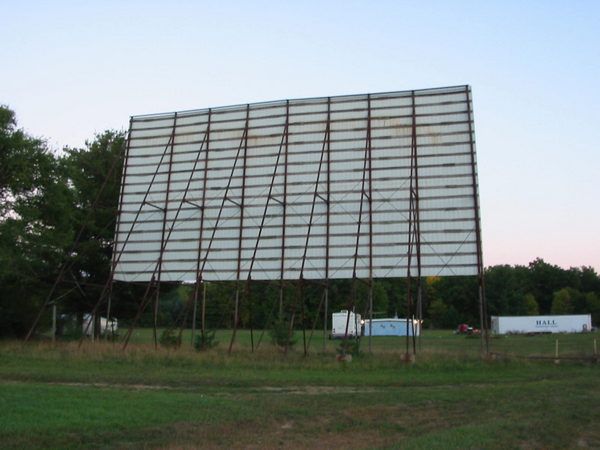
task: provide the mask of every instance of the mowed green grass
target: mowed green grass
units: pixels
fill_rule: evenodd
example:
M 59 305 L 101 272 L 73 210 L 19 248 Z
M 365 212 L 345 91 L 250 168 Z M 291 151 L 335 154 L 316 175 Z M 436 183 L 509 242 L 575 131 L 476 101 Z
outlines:
M 337 342 L 314 341 L 307 359 L 303 355 L 301 342 L 286 356 L 266 341 L 254 354 L 249 351 L 249 332 L 242 330 L 232 356 L 227 354 L 227 333 L 221 331 L 219 348 L 198 354 L 187 345 L 178 350 L 155 348 L 142 335 L 124 351 L 118 343 L 85 343 L 80 349 L 76 343 L 46 344 L 0 343 L 0 448 L 464 448 L 599 448 L 600 440 L 600 373 L 598 364 L 588 361 L 525 360 L 502 357 L 481 358 L 479 341 L 445 332 L 426 332 L 414 363 L 403 362 L 404 340 L 373 338 L 371 355 L 364 340 L 361 355 L 350 363 L 340 363 L 334 358 Z M 538 347 L 550 347 L 549 355 L 554 355 L 556 336 L 514 337 L 500 339 L 506 353 L 539 353 Z M 594 334 L 559 336 L 559 348 L 570 354 L 592 355 Z M 148 338 L 153 333 L 141 330 Z
M 554 357 L 557 340 L 559 355 L 573 357 L 581 356 L 590 357 L 600 353 L 600 336 L 596 333 L 579 334 L 502 335 L 489 337 L 490 351 L 517 356 L 533 356 Z M 450 355 L 476 355 L 482 351 L 482 341 L 479 335 L 456 335 L 450 330 L 424 330 L 423 335 L 417 339 L 416 344 L 418 353 L 446 353 Z M 396 352 L 406 350 L 406 337 L 376 337 L 362 336 L 360 349 L 364 352 L 383 353 L 391 351 Z M 261 330 L 256 330 L 252 333 L 248 330 L 237 330 L 234 348 L 243 351 L 249 351 L 253 346 L 259 349 L 272 346 L 269 335 Z M 308 353 L 335 352 L 340 345 L 341 339 L 331 340 L 323 336 L 323 330 L 307 330 L 305 336 Z M 153 344 L 153 330 L 148 328 L 134 330 L 130 342 L 136 344 Z M 231 342 L 232 330 L 218 330 L 216 337 L 220 349 L 227 350 Z M 303 352 L 304 342 L 302 331 L 295 331 L 293 337 L 296 343 L 294 347 L 294 352 Z M 191 345 L 192 337 L 191 330 L 185 329 L 182 335 L 182 342 L 185 347 Z M 163 329 L 158 329 L 156 334 L 160 338 Z M 409 347 L 412 351 L 413 342 L 409 340 Z M 123 329 L 122 336 L 127 332 Z

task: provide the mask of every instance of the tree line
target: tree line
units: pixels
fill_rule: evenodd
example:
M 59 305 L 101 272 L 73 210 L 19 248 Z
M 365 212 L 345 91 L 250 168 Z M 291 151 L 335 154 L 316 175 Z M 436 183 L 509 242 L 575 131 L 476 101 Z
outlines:
M 66 147 L 60 151 L 52 151 L 45 140 L 33 137 L 18 127 L 14 111 L 5 106 L 0 106 L 0 336 L 21 337 L 28 331 L 60 273 L 62 280 L 52 297 L 62 318 L 71 314 L 80 319 L 94 307 L 109 276 L 126 137 L 123 131 L 108 130 L 95 136 L 81 148 Z M 564 268 L 537 259 L 525 266 L 500 265 L 486 268 L 484 273 L 488 315 L 521 315 L 591 313 L 595 324 L 600 323 L 600 278 L 592 267 Z M 240 326 L 260 328 L 269 327 L 281 314 L 289 319 L 293 314 L 299 318 L 295 323 L 297 327 L 323 328 L 323 283 L 269 283 L 252 281 L 241 286 Z M 427 277 L 422 280 L 422 307 L 425 326 L 450 328 L 464 322 L 479 326 L 478 290 L 476 277 Z M 158 324 L 163 327 L 191 325 L 190 299 L 194 291 L 193 286 L 182 284 L 162 284 L 160 294 Z M 404 317 L 409 287 L 406 278 L 373 280 L 373 308 L 375 317 Z M 232 327 L 236 283 L 206 283 L 206 323 L 209 328 Z M 366 283 L 349 280 L 328 280 L 328 313 L 354 306 L 362 315 L 368 311 L 368 287 Z M 145 289 L 144 285 L 115 282 L 111 294 L 111 314 L 125 324 L 135 316 Z M 141 327 L 153 324 L 153 314 L 151 308 L 139 319 Z M 50 326 L 50 314 L 43 314 L 39 329 L 43 331 Z M 416 286 L 414 279 L 410 286 L 416 299 Z

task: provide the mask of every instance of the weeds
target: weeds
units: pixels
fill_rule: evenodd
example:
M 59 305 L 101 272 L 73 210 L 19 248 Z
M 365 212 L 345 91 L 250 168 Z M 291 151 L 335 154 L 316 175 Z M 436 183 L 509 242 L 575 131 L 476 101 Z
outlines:
M 174 329 L 164 329 L 159 339 L 159 343 L 164 347 L 171 348 L 175 348 L 181 346 L 181 339 Z
M 271 338 L 272 343 L 276 346 L 282 349 L 285 348 L 291 348 L 295 345 L 297 341 L 294 337 L 294 333 L 292 329 L 291 331 L 289 322 L 281 316 L 275 319 L 269 330 L 269 334 Z
M 195 336 L 194 343 L 194 347 L 196 351 L 203 351 L 214 348 L 219 344 L 215 337 L 216 333 L 216 330 L 209 330 L 205 332 Z

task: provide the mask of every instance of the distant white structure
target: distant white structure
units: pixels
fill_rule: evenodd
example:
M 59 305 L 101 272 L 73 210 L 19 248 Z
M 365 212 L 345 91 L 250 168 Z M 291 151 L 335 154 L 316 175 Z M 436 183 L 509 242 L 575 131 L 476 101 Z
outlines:
M 537 316 L 491 316 L 491 329 L 494 334 L 515 334 L 538 333 L 571 333 L 590 332 L 592 327 L 590 314 L 582 315 L 559 315 Z
M 362 322 L 361 321 L 361 315 L 353 312 L 348 312 L 347 310 L 343 310 L 332 314 L 332 329 L 331 338 L 343 338 L 346 334 L 346 325 L 347 327 L 347 335 L 351 337 L 356 337 L 361 335 Z
M 118 321 L 116 318 L 110 319 L 110 320 L 104 317 L 100 317 L 100 335 L 109 334 L 107 333 L 113 334 L 118 331 Z M 94 336 L 94 325 L 93 316 L 89 314 L 84 314 L 83 318 L 82 327 L 82 332 L 87 336 Z
M 407 336 L 407 319 L 401 318 L 384 318 L 378 319 L 366 320 L 364 326 L 364 336 Z M 421 324 L 419 320 L 408 319 L 408 335 L 411 336 L 420 336 Z M 372 322 L 372 333 L 370 328 Z

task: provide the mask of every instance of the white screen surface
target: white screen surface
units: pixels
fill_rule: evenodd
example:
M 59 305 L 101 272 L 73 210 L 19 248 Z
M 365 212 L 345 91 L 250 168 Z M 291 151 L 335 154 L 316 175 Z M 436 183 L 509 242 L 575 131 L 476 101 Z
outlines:
M 132 116 L 122 190 L 114 256 L 114 279 L 126 281 L 148 281 L 153 276 L 165 281 L 203 280 L 220 281 L 252 278 L 256 280 L 352 278 L 406 277 L 411 252 L 411 270 L 414 275 L 420 260 L 421 276 L 477 275 L 478 236 L 477 183 L 470 91 L 468 85 L 448 88 L 282 101 L 145 116 Z M 421 257 L 416 259 L 414 245 L 409 252 L 409 225 L 417 226 Z

